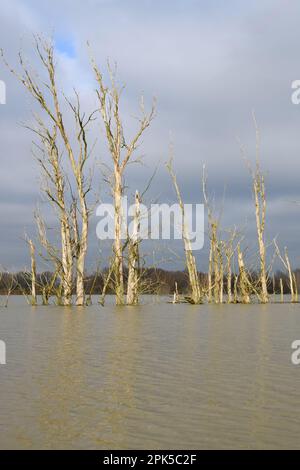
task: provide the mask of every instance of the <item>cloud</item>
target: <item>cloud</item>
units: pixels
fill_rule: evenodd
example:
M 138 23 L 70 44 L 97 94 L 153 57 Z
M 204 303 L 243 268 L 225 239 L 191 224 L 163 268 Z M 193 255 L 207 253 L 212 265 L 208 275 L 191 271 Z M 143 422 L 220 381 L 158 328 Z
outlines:
M 299 129 L 300 121 L 300 107 L 291 104 L 291 82 L 300 78 L 300 70 L 298 58 L 300 4 L 296 1 L 276 0 L 244 2 L 229 0 L 225 7 L 222 1 L 168 0 L 159 3 L 143 0 L 91 0 L 81 1 L 55 0 L 46 2 L 13 0 L 4 4 L 1 12 L 2 20 L 0 42 L 11 62 L 15 62 L 20 44 L 30 60 L 34 61 L 31 32 L 42 33 L 55 38 L 60 82 L 71 96 L 73 84 L 79 89 L 85 106 L 91 109 L 96 105 L 95 86 L 89 63 L 86 41 L 90 41 L 93 52 L 99 64 L 104 68 L 108 57 L 117 61 L 120 80 L 126 84 L 122 108 L 129 133 L 133 132 L 135 121 L 131 118 L 138 112 L 138 95 L 143 91 L 147 104 L 155 94 L 158 100 L 157 118 L 143 140 L 141 151 L 145 156 L 145 167 L 132 167 L 132 174 L 127 176 L 127 181 L 133 188 L 143 186 L 157 164 L 162 162 L 148 199 L 158 196 L 167 201 L 175 200 L 175 196 L 163 163 L 168 157 L 169 136 L 171 131 L 175 149 L 175 164 L 184 196 L 189 202 L 201 200 L 201 169 L 205 161 L 209 175 L 209 184 L 219 205 L 226 185 L 226 201 L 224 211 L 224 226 L 237 222 L 243 225 L 247 213 L 251 220 L 251 187 L 246 167 L 241 157 L 238 139 L 244 144 L 250 161 L 255 159 L 255 132 L 251 116 L 254 108 L 259 125 L 261 137 L 261 161 L 266 174 L 268 201 L 270 239 L 280 230 L 280 235 L 291 248 L 291 258 L 300 265 L 297 242 L 300 228 L 299 207 L 288 201 L 299 199 L 300 149 Z M 26 261 L 26 250 L 13 254 L 14 237 L 6 235 L 19 228 L 14 223 L 19 211 L 17 207 L 10 213 L 11 202 L 25 201 L 21 209 L 29 219 L 39 198 L 38 171 L 30 153 L 32 135 L 17 124 L 31 119 L 29 98 L 15 81 L 1 67 L 0 78 L 6 81 L 8 90 L 7 105 L 0 107 L 1 172 L 0 185 L 3 242 L 0 247 L 0 258 L 5 264 L 24 265 Z M 107 162 L 107 153 L 100 128 L 95 127 L 92 134 L 99 140 L 95 155 Z M 99 176 L 94 183 L 99 185 Z

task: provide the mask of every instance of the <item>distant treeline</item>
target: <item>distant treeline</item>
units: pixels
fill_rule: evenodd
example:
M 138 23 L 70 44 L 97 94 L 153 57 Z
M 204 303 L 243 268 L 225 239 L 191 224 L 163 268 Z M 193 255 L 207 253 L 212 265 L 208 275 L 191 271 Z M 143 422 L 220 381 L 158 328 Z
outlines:
M 162 269 L 148 268 L 144 268 L 142 274 L 143 294 L 150 294 L 169 295 L 173 293 L 177 284 L 178 294 L 188 294 L 190 288 L 189 283 L 189 277 L 187 271 L 170 271 Z M 4 272 L 0 273 L 0 294 L 5 295 L 9 294 L 14 295 L 31 295 L 31 273 L 21 271 L 16 273 Z M 108 268 L 100 272 L 86 275 L 84 281 L 86 294 L 94 295 L 101 295 L 103 291 L 104 283 L 108 273 Z M 275 275 L 268 280 L 268 292 L 280 294 L 281 290 L 280 285 L 280 280 L 282 280 L 284 294 L 290 294 L 289 279 L 288 275 L 278 270 Z M 43 294 L 43 288 L 49 286 L 53 277 L 53 273 L 48 272 L 37 273 L 36 284 L 36 290 L 38 295 Z M 208 274 L 200 272 L 198 275 L 201 286 L 207 286 L 208 280 Z M 298 289 L 300 289 L 300 269 L 296 269 L 294 273 Z M 57 279 L 53 286 L 53 291 L 50 295 L 56 293 L 60 283 Z M 107 294 L 114 294 L 114 287 L 111 283 L 107 289 Z M 250 275 L 254 282 L 260 276 L 254 272 Z M 124 273 L 125 285 L 127 282 L 128 272 L 125 268 Z M 74 295 L 76 291 L 76 287 L 74 282 L 73 291 Z M 224 293 L 225 291 L 225 277 L 224 279 Z

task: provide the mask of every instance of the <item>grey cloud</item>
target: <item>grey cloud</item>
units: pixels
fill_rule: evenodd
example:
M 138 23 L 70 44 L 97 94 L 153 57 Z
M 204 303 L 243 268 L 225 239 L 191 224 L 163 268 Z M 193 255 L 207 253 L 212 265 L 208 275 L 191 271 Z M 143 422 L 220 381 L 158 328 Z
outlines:
M 20 43 L 31 61 L 31 31 L 57 35 L 71 42 L 75 50 L 74 59 L 59 53 L 59 70 L 61 79 L 69 91 L 73 82 L 79 87 L 86 105 L 91 108 L 95 105 L 94 84 L 88 63 L 86 40 L 90 41 L 99 65 L 105 66 L 107 57 L 117 61 L 120 79 L 126 84 L 123 107 L 126 118 L 136 114 L 138 93 L 143 92 L 148 103 L 155 94 L 158 99 L 158 113 L 155 122 L 145 137 L 141 151 L 145 156 L 146 167 L 136 167 L 127 181 L 134 187 L 142 187 L 156 165 L 161 162 L 160 168 L 148 196 L 149 200 L 158 195 L 166 200 L 174 200 L 175 196 L 163 164 L 167 157 L 170 131 L 175 147 L 175 164 L 184 195 L 190 201 L 201 199 L 200 182 L 202 165 L 206 162 L 211 190 L 219 204 L 226 184 L 226 203 L 224 211 L 224 226 L 237 222 L 243 225 L 247 214 L 251 223 L 251 188 L 246 167 L 241 157 L 237 137 L 245 144 L 249 161 L 255 159 L 255 134 L 250 112 L 255 111 L 261 134 L 261 158 L 267 179 L 270 240 L 278 232 L 290 248 L 293 259 L 300 265 L 297 242 L 300 230 L 298 207 L 290 202 L 299 198 L 298 180 L 300 172 L 300 141 L 299 137 L 300 107 L 291 104 L 291 81 L 300 78 L 298 51 L 300 35 L 298 24 L 300 6 L 298 2 L 272 1 L 254 2 L 224 1 L 178 1 L 152 2 L 144 0 L 109 1 L 101 0 L 40 2 L 33 0 L 26 2 L 14 0 L 2 6 L 0 44 L 6 51 L 10 61 L 15 62 Z M 38 172 L 30 154 L 32 136 L 20 128 L 16 123 L 30 118 L 30 101 L 16 82 L 1 67 L 0 76 L 8 82 L 8 105 L 0 108 L 1 175 L 0 186 L 3 242 L 0 247 L 0 258 L 5 264 L 24 265 L 27 256 L 20 249 L 14 256 L 12 231 L 20 229 L 15 223 L 15 217 L 22 219 L 22 211 L 30 216 L 39 198 Z M 106 160 L 106 148 L 100 141 L 96 155 Z M 101 134 L 97 128 L 93 132 L 101 142 Z M 132 130 L 135 122 L 130 120 L 128 131 Z M 19 214 L 18 201 L 23 201 Z

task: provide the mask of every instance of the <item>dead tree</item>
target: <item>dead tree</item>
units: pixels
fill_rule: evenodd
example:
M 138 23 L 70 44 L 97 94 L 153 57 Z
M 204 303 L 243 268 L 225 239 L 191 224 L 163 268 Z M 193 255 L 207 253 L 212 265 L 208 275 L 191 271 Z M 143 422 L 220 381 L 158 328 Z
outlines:
M 123 272 L 124 264 L 122 236 L 124 221 L 124 216 L 122 213 L 122 197 L 124 194 L 124 173 L 128 164 L 133 161 L 133 156 L 137 148 L 139 142 L 143 134 L 150 124 L 154 116 L 155 108 L 154 102 L 149 113 L 145 111 L 143 97 L 140 103 L 141 115 L 137 132 L 129 142 L 125 139 L 123 128 L 123 123 L 120 111 L 120 99 L 122 90 L 117 85 L 114 72 L 108 64 L 108 70 L 110 78 L 110 87 L 106 86 L 104 82 L 103 76 L 94 59 L 92 59 L 92 65 L 98 86 L 97 93 L 99 104 L 99 108 L 105 129 L 105 133 L 108 147 L 113 165 L 111 183 L 114 206 L 114 226 L 113 269 L 116 298 L 116 305 L 124 305 L 124 281 Z
M 209 255 L 208 278 L 208 302 L 212 302 L 213 297 L 216 304 L 223 300 L 223 258 L 221 245 L 219 239 L 218 232 L 219 222 L 214 215 L 207 193 L 206 183 L 207 179 L 205 171 L 205 166 L 203 166 L 202 183 L 203 198 L 208 215 L 209 233 L 210 244 Z
M 190 239 L 189 230 L 186 219 L 184 205 L 179 187 L 177 182 L 177 178 L 172 166 L 172 159 L 170 159 L 166 166 L 172 179 L 173 183 L 176 193 L 182 216 L 182 234 L 184 245 L 185 254 L 186 260 L 186 264 L 188 272 L 191 291 L 191 296 L 189 300 L 194 304 L 198 304 L 202 303 L 202 295 L 200 283 L 197 270 L 195 258 L 192 251 L 191 243 Z
M 268 288 L 267 289 L 268 282 L 268 278 L 266 264 L 265 228 L 266 214 L 266 200 L 264 176 L 261 171 L 260 164 L 260 135 L 255 116 L 253 113 L 253 119 L 256 132 L 256 163 L 254 171 L 245 157 L 245 150 L 241 147 L 242 154 L 244 157 L 252 178 L 252 183 L 255 207 L 256 226 L 259 250 L 260 270 L 260 289 L 259 298 L 262 303 L 266 303 L 269 301 Z
M 4 59 L 4 61 L 10 70 L 28 91 L 44 112 L 45 120 L 37 116 L 37 132 L 41 139 L 56 154 L 58 145 L 58 133 L 62 144 L 62 148 L 66 155 L 74 177 L 76 190 L 79 202 L 81 222 L 81 230 L 79 244 L 79 251 L 76 266 L 76 305 L 84 305 L 84 270 L 88 239 L 89 210 L 87 204 L 87 194 L 90 189 L 90 180 L 85 177 L 85 167 L 89 154 L 89 146 L 87 138 L 87 127 L 93 119 L 94 112 L 87 116 L 81 110 L 79 96 L 75 91 L 75 105 L 65 97 L 65 101 L 68 105 L 76 125 L 76 132 L 75 137 L 77 145 L 73 144 L 73 137 L 68 134 L 65 122 L 65 114 L 63 114 L 57 85 L 53 44 L 47 42 L 36 36 L 35 41 L 35 49 L 39 60 L 46 74 L 46 82 L 39 80 L 38 75 L 31 70 L 20 52 L 19 55 L 19 63 L 21 71 L 19 72 L 10 67 Z M 70 287 L 70 272 L 72 272 L 72 263 L 70 259 L 70 247 L 71 243 L 70 232 L 67 227 L 68 214 L 66 214 L 66 208 L 58 196 L 62 188 L 62 167 L 57 159 L 57 155 L 52 155 L 50 164 L 53 168 L 55 176 L 60 180 L 54 182 L 57 192 L 55 196 L 51 193 L 47 196 L 60 207 L 61 237 L 62 248 L 61 259 L 64 275 L 63 283 L 69 283 L 64 285 L 64 304 L 71 304 Z M 46 125 L 46 119 L 51 122 L 52 126 Z

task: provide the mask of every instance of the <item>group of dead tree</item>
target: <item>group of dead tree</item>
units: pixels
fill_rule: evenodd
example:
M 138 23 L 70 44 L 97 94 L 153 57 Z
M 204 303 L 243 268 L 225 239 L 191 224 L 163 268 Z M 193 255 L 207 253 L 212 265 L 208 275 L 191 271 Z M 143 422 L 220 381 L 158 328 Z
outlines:
M 108 64 L 106 81 L 93 56 L 90 61 L 95 83 L 96 108 L 87 113 L 83 108 L 81 98 L 76 89 L 72 98 L 58 85 L 54 45 L 39 37 L 35 37 L 34 46 L 39 66 L 39 74 L 32 68 L 20 52 L 18 58 L 18 67 L 12 67 L 7 61 L 2 50 L 3 61 L 10 71 L 31 96 L 33 103 L 33 123 L 26 126 L 35 136 L 33 153 L 40 168 L 44 199 L 51 205 L 58 229 L 58 238 L 55 242 L 40 210 L 36 210 L 34 215 L 37 229 L 37 240 L 26 237 L 31 261 L 31 269 L 24 278 L 26 286 L 14 279 L 7 292 L 21 289 L 33 305 L 37 304 L 40 295 L 44 304 L 48 304 L 50 297 L 54 295 L 57 304 L 67 306 L 74 303 L 78 306 L 90 304 L 99 276 L 97 272 L 87 291 L 86 270 L 86 258 L 88 250 L 90 217 L 94 207 L 91 200 L 92 174 L 89 159 L 95 148 L 95 142 L 91 141 L 90 130 L 94 122 L 101 121 L 104 132 L 100 137 L 105 139 L 110 158 L 105 180 L 109 185 L 114 207 L 114 236 L 110 266 L 101 275 L 101 294 L 99 302 L 103 304 L 107 293 L 114 292 L 117 305 L 137 305 L 141 293 L 148 293 L 161 283 L 156 279 L 150 282 L 141 263 L 140 248 L 140 212 L 141 196 L 137 190 L 134 197 L 135 208 L 132 233 L 122 236 L 124 217 L 122 210 L 122 199 L 126 192 L 125 175 L 129 164 L 137 161 L 135 154 L 144 133 L 150 125 L 155 113 L 155 101 L 148 113 L 141 98 L 140 114 L 136 131 L 131 138 L 127 139 L 120 110 L 120 103 L 122 91 L 116 80 L 116 70 Z M 270 287 L 273 281 L 270 268 L 267 264 L 265 235 L 266 209 L 265 180 L 259 165 L 259 134 L 257 130 L 257 155 L 255 169 L 249 166 L 252 182 L 257 234 L 258 269 L 255 274 L 246 264 L 243 246 L 243 238 L 237 229 L 229 230 L 226 237 L 222 237 L 218 219 L 215 215 L 206 188 L 206 176 L 203 172 L 203 195 L 208 216 L 209 257 L 207 275 L 200 277 L 189 237 L 189 228 L 185 216 L 183 200 L 171 159 L 167 165 L 182 214 L 182 234 L 189 291 L 183 295 L 178 288 L 179 279 L 174 280 L 174 291 L 173 302 L 187 301 L 193 304 L 208 302 L 250 303 L 254 296 L 263 304 L 270 300 Z M 282 253 L 274 240 L 275 253 L 286 270 L 292 301 L 298 301 L 297 284 L 286 249 Z M 47 263 L 48 271 L 46 278 L 37 274 L 37 256 Z M 280 278 L 280 291 L 283 296 L 284 282 Z

